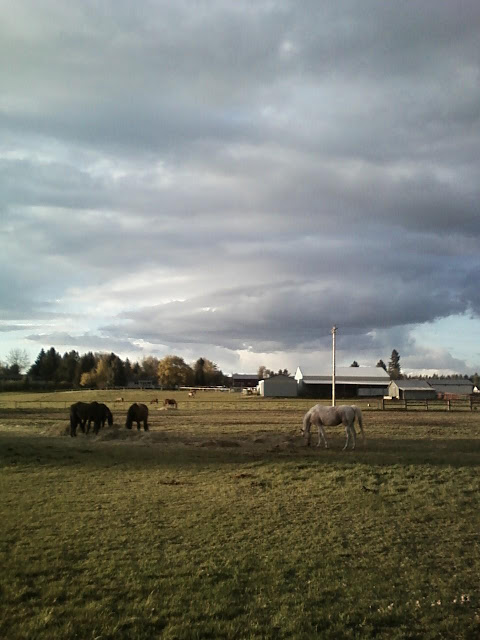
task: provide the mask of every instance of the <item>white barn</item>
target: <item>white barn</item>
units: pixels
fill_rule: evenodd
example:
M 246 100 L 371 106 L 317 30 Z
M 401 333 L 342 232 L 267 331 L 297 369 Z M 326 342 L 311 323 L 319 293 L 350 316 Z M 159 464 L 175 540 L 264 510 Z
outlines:
M 294 378 L 283 374 L 279 374 L 268 378 L 260 380 L 257 386 L 257 394 L 263 397 L 297 397 L 297 383 Z

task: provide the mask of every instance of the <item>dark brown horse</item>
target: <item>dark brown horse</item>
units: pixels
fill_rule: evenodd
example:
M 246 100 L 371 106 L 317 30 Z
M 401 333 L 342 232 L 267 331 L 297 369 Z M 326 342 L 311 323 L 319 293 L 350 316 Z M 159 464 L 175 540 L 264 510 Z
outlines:
M 100 428 L 105 426 L 105 424 L 108 420 L 109 427 L 113 425 L 113 417 L 111 412 L 107 405 L 103 403 L 98 403 L 94 401 L 90 405 L 89 415 L 88 422 L 86 426 L 86 433 L 88 434 L 90 430 L 92 419 L 94 423 L 94 433 L 98 434 Z
M 89 433 L 92 420 L 94 423 L 94 433 L 98 434 L 100 428 L 104 426 L 107 420 L 110 426 L 113 424 L 113 417 L 108 407 L 104 404 L 95 401 L 91 403 L 78 402 L 71 405 L 70 410 L 70 436 L 75 437 L 77 428 L 79 425 L 83 433 Z
M 71 437 L 75 437 L 77 428 L 79 425 L 83 433 L 85 433 L 85 424 L 88 419 L 89 415 L 89 404 L 82 402 L 78 402 L 71 405 L 70 410 L 70 433 Z
M 135 403 L 130 406 L 127 413 L 126 424 L 126 429 L 132 429 L 132 423 L 135 422 L 137 423 L 137 430 L 140 430 L 141 425 L 140 424 L 143 420 L 144 426 L 144 430 L 147 431 L 149 430 L 148 423 L 148 407 L 144 404 Z
M 171 407 L 177 409 L 178 407 L 177 402 L 175 399 L 171 399 L 167 398 L 164 401 L 164 407 L 167 408 Z

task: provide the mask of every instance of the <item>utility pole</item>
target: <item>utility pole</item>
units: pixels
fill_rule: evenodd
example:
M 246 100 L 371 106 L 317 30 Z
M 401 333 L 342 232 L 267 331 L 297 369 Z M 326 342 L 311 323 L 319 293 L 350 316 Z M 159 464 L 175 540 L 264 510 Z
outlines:
M 332 406 L 335 406 L 335 375 L 336 371 L 335 350 L 335 342 L 337 327 L 334 325 L 331 331 L 332 335 Z

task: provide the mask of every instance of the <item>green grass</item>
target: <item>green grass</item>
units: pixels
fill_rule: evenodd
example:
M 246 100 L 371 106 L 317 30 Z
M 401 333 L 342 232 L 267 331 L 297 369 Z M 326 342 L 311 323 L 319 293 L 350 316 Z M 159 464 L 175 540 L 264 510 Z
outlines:
M 298 434 L 303 408 L 276 400 L 268 410 L 225 410 L 224 400 L 212 408 L 165 411 L 152 407 L 150 433 L 124 430 L 125 407 L 114 410 L 116 426 L 95 436 L 66 437 L 67 411 L 60 409 L 0 410 L 0 636 L 11 639 L 210 638 L 478 638 L 480 634 L 480 600 L 478 591 L 480 526 L 480 442 L 476 413 L 364 412 L 368 448 L 342 454 L 344 438 L 341 428 L 329 429 L 331 449 L 305 448 Z

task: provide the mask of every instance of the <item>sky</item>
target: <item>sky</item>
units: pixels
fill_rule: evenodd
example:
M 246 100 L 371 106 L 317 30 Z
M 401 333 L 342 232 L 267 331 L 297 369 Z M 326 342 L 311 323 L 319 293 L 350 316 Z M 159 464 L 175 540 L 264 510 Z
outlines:
M 33 362 L 40 349 L 112 352 L 139 362 L 145 356 L 181 355 L 189 363 L 202 356 L 213 360 L 225 372 L 256 372 L 258 367 L 321 370 L 331 363 L 331 327 L 337 325 L 337 364 L 371 366 L 398 350 L 403 373 L 480 373 L 480 3 L 476 0 L 371 1 L 181 0 L 103 0 L 0 0 L 0 361 L 14 348 L 24 349 Z

